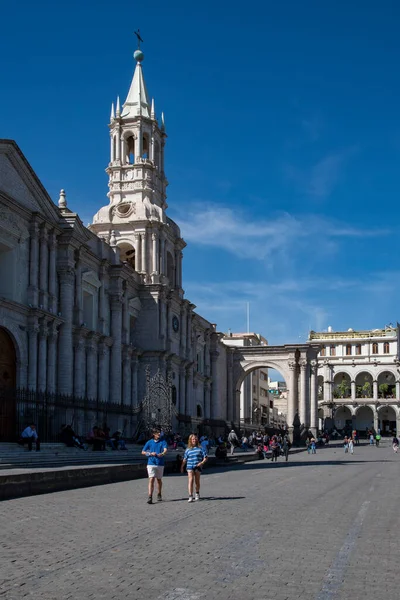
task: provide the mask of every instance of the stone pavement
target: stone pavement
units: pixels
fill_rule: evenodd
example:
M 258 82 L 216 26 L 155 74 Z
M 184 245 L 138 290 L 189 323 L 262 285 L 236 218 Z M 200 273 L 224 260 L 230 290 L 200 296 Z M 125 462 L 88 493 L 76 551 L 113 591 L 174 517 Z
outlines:
M 356 447 L 354 456 L 344 454 L 341 448 L 324 448 L 314 456 L 303 453 L 292 456 L 288 463 L 264 461 L 242 465 L 228 471 L 214 469 L 202 475 L 202 501 L 187 504 L 186 476 L 170 475 L 164 479 L 164 503 L 146 505 L 146 480 L 141 480 L 0 502 L 1 543 L 0 548 L 0 598 L 15 600 L 26 598 L 49 600 L 119 599 L 190 600 L 216 599 L 337 600 L 397 599 L 400 580 L 397 555 L 399 518 L 398 501 L 400 494 L 399 455 L 395 455 L 386 439 L 381 448 Z

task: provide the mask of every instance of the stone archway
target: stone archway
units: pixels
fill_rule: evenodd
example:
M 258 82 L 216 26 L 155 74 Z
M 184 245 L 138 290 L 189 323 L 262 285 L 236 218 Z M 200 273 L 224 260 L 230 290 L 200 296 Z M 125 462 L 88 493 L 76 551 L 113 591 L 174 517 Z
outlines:
M 14 344 L 12 338 L 6 329 L 0 327 L 0 441 L 15 441 L 16 431 L 15 432 L 16 422 L 16 399 L 15 395 L 17 358 Z
M 364 405 L 357 408 L 355 416 L 354 428 L 360 432 L 367 432 L 367 430 L 373 430 L 374 426 L 374 412 L 370 406 Z
M 379 407 L 378 412 L 378 427 L 383 435 L 388 435 L 397 429 L 396 425 L 397 417 L 395 408 L 391 406 L 388 405 Z
M 346 406 L 341 405 L 335 412 L 334 421 L 335 427 L 339 430 L 352 429 L 352 414 L 350 409 Z
M 237 426 L 239 425 L 240 405 L 240 387 L 246 375 L 255 369 L 269 367 L 275 369 L 281 373 L 287 384 L 287 400 L 288 404 L 287 423 L 290 432 L 297 427 L 294 423 L 300 421 L 300 428 L 309 429 L 316 435 L 318 424 L 318 393 L 317 370 L 317 358 L 320 346 L 311 344 L 302 344 L 300 345 L 268 346 L 248 346 L 229 348 L 227 358 L 228 378 L 227 409 L 228 419 Z

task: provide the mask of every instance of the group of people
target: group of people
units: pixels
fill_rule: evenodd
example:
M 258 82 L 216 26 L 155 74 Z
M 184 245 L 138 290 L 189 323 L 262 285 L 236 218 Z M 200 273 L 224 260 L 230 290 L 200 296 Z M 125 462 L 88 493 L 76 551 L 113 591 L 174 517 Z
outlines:
M 103 451 L 108 447 L 112 450 L 127 450 L 126 444 L 123 438 L 121 430 L 117 430 L 111 436 L 109 427 L 102 428 L 95 425 L 89 432 L 85 438 L 77 434 L 70 425 L 63 424 L 60 431 L 59 440 L 68 447 L 76 447 L 86 451 L 91 446 L 94 451 Z M 28 451 L 32 451 L 33 444 L 35 443 L 36 451 L 40 451 L 40 441 L 36 426 L 33 422 L 23 430 L 19 439 L 18 443 L 23 446 L 28 445 Z
M 168 450 L 167 442 L 159 429 L 155 428 L 152 432 L 152 438 L 145 445 L 142 450 L 142 455 L 147 456 L 148 488 L 148 495 L 147 504 L 153 504 L 153 498 L 155 483 L 157 480 L 157 502 L 163 501 L 162 492 L 162 481 L 165 463 L 165 456 Z M 186 468 L 188 476 L 188 483 L 189 503 L 200 500 L 200 479 L 202 468 L 207 460 L 207 444 L 201 443 L 197 434 L 190 434 L 188 441 L 180 468 L 182 474 Z

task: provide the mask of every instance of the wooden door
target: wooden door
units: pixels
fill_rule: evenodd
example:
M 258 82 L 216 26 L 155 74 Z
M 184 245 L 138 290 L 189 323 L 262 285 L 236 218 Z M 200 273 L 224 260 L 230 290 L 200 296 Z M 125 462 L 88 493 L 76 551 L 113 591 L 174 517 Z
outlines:
M 16 406 L 15 397 L 16 375 L 16 355 L 13 342 L 6 329 L 0 328 L 0 442 L 9 441 L 16 441 L 17 432 L 15 431 L 16 421 Z

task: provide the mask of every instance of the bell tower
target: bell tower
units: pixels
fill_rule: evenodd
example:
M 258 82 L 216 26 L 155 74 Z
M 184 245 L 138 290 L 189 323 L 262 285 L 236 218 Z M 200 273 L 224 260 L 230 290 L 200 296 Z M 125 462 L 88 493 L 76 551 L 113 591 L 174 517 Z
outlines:
M 141 39 L 139 35 L 139 48 L 133 53 L 136 64 L 133 77 L 126 100 L 121 108 L 119 97 L 112 105 L 109 127 L 110 133 L 110 161 L 106 170 L 109 177 L 108 191 L 109 205 L 101 208 L 94 217 L 90 229 L 118 249 L 121 260 L 129 263 L 137 272 L 142 273 L 144 283 L 166 283 L 173 288 L 181 288 L 181 251 L 186 244 L 180 237 L 179 227 L 166 216 L 166 190 L 168 183 L 164 170 L 164 153 L 166 137 L 164 118 L 163 113 L 159 122 L 156 116 L 154 99 L 150 99 L 144 79 L 142 64 L 145 56 L 140 48 Z

